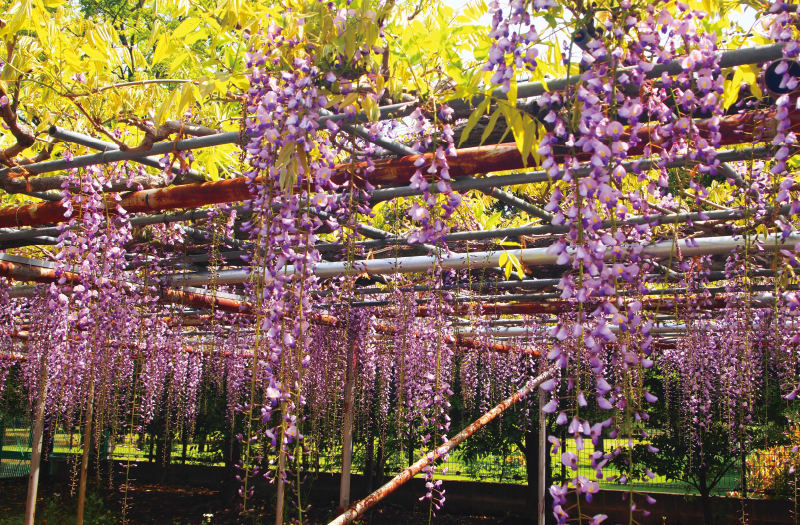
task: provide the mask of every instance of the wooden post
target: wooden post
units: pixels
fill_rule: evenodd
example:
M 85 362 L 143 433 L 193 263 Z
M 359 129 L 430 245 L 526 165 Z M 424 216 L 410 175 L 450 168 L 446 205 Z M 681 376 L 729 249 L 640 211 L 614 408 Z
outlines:
M 40 469 L 46 400 L 47 365 L 45 361 L 46 357 L 42 358 L 41 371 L 34 427 L 30 466 L 29 480 L 24 521 L 24 525 L 33 525 L 34 521 Z
M 547 426 L 546 422 L 547 414 L 544 413 L 543 408 L 546 403 L 546 394 L 543 392 L 539 392 L 539 443 L 538 466 L 538 525 L 545 525 L 545 516 L 546 474 L 548 449 L 547 442 Z
M 347 364 L 345 374 L 345 383 L 343 421 L 341 478 L 340 487 L 339 509 L 342 513 L 349 507 L 350 501 L 350 489 L 353 443 L 354 403 L 354 387 L 356 354 L 355 349 L 355 341 L 348 341 L 348 347 Z
M 86 489 L 88 473 L 88 463 L 91 446 L 93 415 L 94 381 L 93 376 L 90 383 L 88 405 L 84 433 L 82 458 L 80 476 L 78 496 L 77 517 L 76 521 L 77 525 L 83 525 L 83 521 Z

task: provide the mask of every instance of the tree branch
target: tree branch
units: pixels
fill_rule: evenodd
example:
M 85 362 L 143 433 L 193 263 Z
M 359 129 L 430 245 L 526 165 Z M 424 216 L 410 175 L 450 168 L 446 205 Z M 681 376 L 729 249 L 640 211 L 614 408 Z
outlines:
M 89 96 L 93 94 L 98 94 L 108 90 L 124 87 L 139 86 L 154 84 L 159 84 L 176 83 L 181 84 L 194 81 L 191 80 L 181 79 L 152 79 L 148 80 L 143 80 L 119 83 L 106 86 L 82 93 L 70 94 L 63 95 L 68 98 L 75 98 Z
M 62 190 L 62 184 L 69 179 L 65 176 L 55 176 L 51 177 L 42 177 L 25 179 L 20 177 L 11 177 L 0 179 L 0 189 L 12 194 L 44 192 L 54 190 Z M 137 175 L 133 178 L 133 182 L 129 187 L 127 178 L 123 177 L 118 178 L 110 187 L 104 187 L 103 192 L 118 192 L 135 191 L 140 184 L 143 189 L 148 189 L 161 188 L 169 186 L 166 178 L 161 174 L 154 175 L 145 173 Z
M 24 158 L 19 160 L 17 164 L 21 166 L 45 161 L 50 159 L 55 142 L 48 142 L 42 141 L 48 144 L 32 159 Z
M 186 123 L 179 121 L 167 121 L 156 129 L 152 128 L 150 123 L 134 118 L 120 119 L 120 121 L 136 127 L 145 132 L 145 136 L 140 145 L 133 148 L 128 147 L 122 148 L 123 151 L 134 152 L 146 151 L 150 150 L 155 143 L 166 140 L 172 135 L 176 133 L 193 136 L 207 136 L 217 134 L 221 132 L 198 124 Z
M 35 142 L 35 135 L 32 129 L 23 124 L 19 123 L 15 112 L 13 111 L 10 102 L 0 109 L 0 116 L 17 142 L 0 152 L 0 163 L 6 166 L 11 167 L 18 165 L 13 159 L 23 151 L 31 147 Z M 0 86 L 0 97 L 8 97 L 2 86 Z
M 80 102 L 72 100 L 73 103 L 95 128 L 97 130 L 107 137 L 124 151 L 129 147 L 117 138 L 97 119 L 93 117 L 85 110 Z

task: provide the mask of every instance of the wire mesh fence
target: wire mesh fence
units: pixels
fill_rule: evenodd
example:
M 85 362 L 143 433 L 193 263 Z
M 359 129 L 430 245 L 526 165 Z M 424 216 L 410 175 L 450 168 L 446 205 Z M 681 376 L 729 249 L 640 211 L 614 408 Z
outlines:
M 603 478 L 598 480 L 596 470 L 592 466 L 593 447 L 577 450 L 574 439 L 567 439 L 563 450 L 577 455 L 577 470 L 573 470 L 561 463 L 559 456 L 553 455 L 551 459 L 551 475 L 555 483 L 580 475 L 597 482 L 603 490 L 630 490 L 646 492 L 683 493 L 698 494 L 698 490 L 691 484 L 658 476 L 647 481 L 632 480 L 622 484 L 618 479 L 624 473 L 607 464 L 603 469 Z M 526 458 L 523 452 L 514 446 L 506 455 L 491 454 L 478 458 L 466 459 L 458 449 L 451 453 L 447 462 L 438 467 L 436 477 L 441 479 L 500 483 L 527 484 L 528 479 Z M 715 495 L 727 495 L 742 492 L 741 470 L 739 462 L 734 462 L 710 492 Z M 416 451 L 409 459 L 408 453 L 396 454 L 387 459 L 384 473 L 388 476 L 396 474 L 421 457 L 423 451 Z M 340 451 L 331 451 L 319 458 L 319 472 L 340 472 Z M 353 456 L 353 473 L 363 473 L 366 465 L 366 447 L 357 443 Z M 605 438 L 603 445 L 606 452 L 620 446 L 627 447 L 628 441 Z
M 778 446 L 752 452 L 747 457 L 748 475 L 743 488 L 740 461 L 735 462 L 711 491 L 716 495 L 738 495 L 743 492 L 751 497 L 782 498 L 795 482 L 795 468 L 800 467 L 800 453 L 796 447 Z M 122 461 L 147 462 L 157 463 L 169 455 L 171 464 L 223 466 L 225 446 L 232 446 L 221 439 L 194 439 L 183 442 L 176 440 L 170 443 L 170 454 L 166 454 L 166 444 L 151 435 L 127 436 L 112 441 L 104 439 L 93 452 Z M 528 478 L 525 454 L 514 446 L 506 455 L 492 454 L 477 458 L 466 458 L 458 448 L 451 453 L 448 461 L 437 468 L 436 476 L 440 479 L 500 483 L 526 484 Z M 604 479 L 597 479 L 591 456 L 594 450 L 590 448 L 577 450 L 574 440 L 568 439 L 564 450 L 577 455 L 577 472 L 563 465 L 557 456 L 551 457 L 551 476 L 556 483 L 579 475 L 597 481 L 602 489 L 619 490 L 633 490 L 645 492 L 698 493 L 695 487 L 687 483 L 658 476 L 646 482 L 634 480 L 624 485 L 611 476 L 623 474 L 607 464 L 603 470 Z M 0 420 L 0 478 L 28 476 L 32 435 L 30 422 L 25 419 Z M 312 473 L 339 473 L 341 466 L 341 450 L 335 449 L 319 451 L 311 447 L 305 459 L 305 470 Z M 53 447 L 50 453 L 53 457 L 73 457 L 81 452 L 81 436 L 77 429 L 60 429 L 53 434 Z M 422 451 L 411 453 L 400 451 L 390 455 L 383 462 L 383 474 L 387 480 L 421 457 Z M 364 474 L 368 462 L 365 443 L 356 443 L 353 455 L 353 474 Z M 603 445 L 605 450 L 612 450 L 618 446 L 627 446 L 627 442 L 605 438 Z M 373 474 L 377 472 L 377 458 L 372 459 Z
M 8 420 L 0 420 L 0 478 L 28 476 L 30 470 L 31 425 L 29 421 L 22 419 L 12 419 Z

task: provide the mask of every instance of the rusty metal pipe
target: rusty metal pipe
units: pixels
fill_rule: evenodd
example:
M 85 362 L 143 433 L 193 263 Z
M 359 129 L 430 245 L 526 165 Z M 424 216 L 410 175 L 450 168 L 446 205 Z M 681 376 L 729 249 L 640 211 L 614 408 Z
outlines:
M 555 368 L 551 368 L 527 383 L 524 387 L 489 411 L 444 444 L 428 454 L 406 469 L 390 481 L 362 500 L 354 504 L 341 515 L 327 525 L 348 525 L 360 517 L 368 510 L 412 478 L 426 467 L 447 454 L 466 439 L 485 426 L 510 407 L 536 389 L 542 383 L 554 375 Z

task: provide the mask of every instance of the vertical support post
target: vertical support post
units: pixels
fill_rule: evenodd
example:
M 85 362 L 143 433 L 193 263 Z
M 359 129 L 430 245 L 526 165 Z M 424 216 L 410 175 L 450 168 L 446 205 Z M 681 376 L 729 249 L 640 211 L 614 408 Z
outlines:
M 545 514 L 546 474 L 548 449 L 547 442 L 547 432 L 546 415 L 543 410 L 546 403 L 546 396 L 543 392 L 539 392 L 539 438 L 538 469 L 538 517 L 537 521 L 538 525 L 545 525 Z
M 31 452 L 29 480 L 26 502 L 24 525 L 33 525 L 34 521 L 40 469 L 46 400 L 46 390 L 47 375 L 46 354 L 41 362 L 41 372 L 39 381 L 38 395 Z M 4 438 L 0 433 L 0 439 Z
M 88 405 L 84 433 L 82 457 L 79 486 L 76 525 L 83 525 L 86 489 L 88 474 L 88 463 L 91 446 L 93 415 L 94 381 L 93 376 L 90 383 Z
M 747 455 L 746 451 L 742 450 L 740 457 L 741 470 L 742 488 L 742 493 L 744 499 L 748 497 L 747 472 L 747 462 L 746 464 Z
M 283 525 L 284 509 L 284 494 L 285 490 L 284 481 L 286 456 L 283 443 L 284 439 L 284 435 L 283 424 L 282 425 L 279 444 L 279 456 L 277 477 L 276 481 L 277 485 L 276 520 L 276 525 Z
M 341 482 L 340 487 L 339 509 L 343 512 L 349 507 L 350 499 L 350 488 L 352 460 L 354 411 L 354 390 L 355 368 L 356 353 L 355 352 L 355 341 L 348 341 L 348 347 L 347 364 L 345 374 L 344 408 L 343 421 L 342 448 Z

